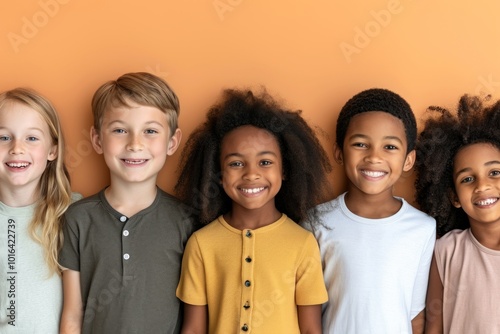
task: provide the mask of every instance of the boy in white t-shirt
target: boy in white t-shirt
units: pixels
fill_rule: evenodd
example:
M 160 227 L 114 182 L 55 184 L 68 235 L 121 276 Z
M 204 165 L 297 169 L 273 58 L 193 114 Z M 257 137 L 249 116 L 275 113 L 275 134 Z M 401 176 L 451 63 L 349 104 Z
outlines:
M 408 204 L 404 199 L 393 196 L 393 187 L 403 173 L 411 170 L 415 161 L 416 123 L 412 110 L 406 101 L 398 95 L 386 89 L 370 89 L 353 96 L 341 110 L 337 122 L 334 158 L 343 167 L 348 180 L 347 191 L 336 199 L 317 208 L 322 212 L 323 225 L 315 231 L 320 247 L 329 299 L 323 310 L 323 333 L 379 333 L 384 334 L 423 333 L 425 299 L 430 264 L 435 241 L 435 220 Z

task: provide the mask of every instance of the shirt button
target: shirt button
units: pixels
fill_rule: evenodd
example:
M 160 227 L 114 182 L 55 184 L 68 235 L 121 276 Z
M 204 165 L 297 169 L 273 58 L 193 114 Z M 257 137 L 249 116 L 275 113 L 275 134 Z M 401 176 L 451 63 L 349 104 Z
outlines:
M 124 236 L 128 236 L 129 235 L 129 231 L 128 230 L 124 230 L 123 233 Z
M 251 237 L 252 235 L 251 231 L 249 230 L 248 229 L 245 235 L 247 237 Z
M 244 332 L 248 331 L 248 326 L 245 324 L 241 327 L 242 331 L 246 331 Z
M 248 257 L 244 260 L 248 263 L 249 263 L 253 260 L 249 257 Z
M 127 217 L 126 216 L 122 216 L 118 219 L 122 222 L 126 222 L 127 221 Z
M 128 253 L 125 253 L 123 256 L 124 259 L 127 260 L 131 257 L 130 256 Z
M 246 280 L 244 284 L 246 287 L 250 287 L 251 286 L 251 282 L 248 280 Z
M 245 306 L 243 306 L 245 310 L 251 307 L 250 306 L 250 305 L 248 301 L 243 305 Z

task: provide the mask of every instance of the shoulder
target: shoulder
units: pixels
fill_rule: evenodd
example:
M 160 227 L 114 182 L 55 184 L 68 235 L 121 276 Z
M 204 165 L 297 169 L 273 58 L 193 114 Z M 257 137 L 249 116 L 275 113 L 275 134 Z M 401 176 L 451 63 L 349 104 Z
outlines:
M 436 225 L 435 219 L 424 212 L 416 208 L 403 199 L 401 197 L 400 199 L 403 203 L 404 215 L 404 219 L 410 222 L 417 224 L 426 228 L 430 230 L 435 229 Z
M 469 229 L 462 230 L 458 229 L 457 229 L 450 231 L 436 241 L 436 248 L 443 249 L 450 247 L 454 248 L 456 246 L 455 245 L 464 243 L 467 239 L 469 234 Z
M 316 212 L 321 220 L 322 223 L 327 223 L 341 208 L 341 206 L 343 202 L 344 194 L 341 194 L 336 198 L 327 202 L 320 204 L 315 207 Z
M 72 198 L 74 201 L 68 208 L 66 212 L 67 215 L 70 215 L 75 214 L 79 212 L 89 210 L 89 208 L 96 206 L 97 204 L 102 202 L 99 193 L 83 198 L 80 194 L 75 194 L 76 193 L 72 194 Z

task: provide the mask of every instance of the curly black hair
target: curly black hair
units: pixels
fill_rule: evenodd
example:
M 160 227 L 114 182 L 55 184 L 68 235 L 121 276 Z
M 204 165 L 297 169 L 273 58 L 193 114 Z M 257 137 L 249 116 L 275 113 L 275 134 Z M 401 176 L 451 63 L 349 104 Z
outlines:
M 384 111 L 396 117 L 402 121 L 404 126 L 407 139 L 407 153 L 411 151 L 415 148 L 417 133 L 416 119 L 410 105 L 399 95 L 387 89 L 373 88 L 361 92 L 355 95 L 350 99 L 346 103 L 341 110 L 338 117 L 336 128 L 336 143 L 342 151 L 346 133 L 350 122 L 353 117 L 364 112 L 379 111 Z
M 327 177 L 332 168 L 328 158 L 314 131 L 301 116 L 301 111 L 286 110 L 264 90 L 257 96 L 249 90 L 235 90 L 229 89 L 223 91 L 223 100 L 211 107 L 204 122 L 190 135 L 182 152 L 179 168 L 180 174 L 175 190 L 177 196 L 191 208 L 201 224 L 206 224 L 231 210 L 232 202 L 224 191 L 220 182 L 221 173 L 220 158 L 221 143 L 225 135 L 236 128 L 246 125 L 251 125 L 265 130 L 274 135 L 279 144 L 282 156 L 285 179 L 275 199 L 276 208 L 298 223 L 304 221 L 315 222 L 318 216 L 313 207 L 329 198 L 331 190 Z
M 428 108 L 429 117 L 425 123 L 425 127 L 418 137 L 416 162 L 417 178 L 415 184 L 417 194 L 416 200 L 422 210 L 436 219 L 437 223 L 437 233 L 441 236 L 453 229 L 465 229 L 470 227 L 468 217 L 462 208 L 457 208 L 452 205 L 451 196 L 455 193 L 453 178 L 453 163 L 457 152 L 466 146 L 477 143 L 489 143 L 500 149 L 500 100 L 488 107 L 480 97 L 464 95 L 460 98 L 456 114 L 440 107 L 432 106 Z

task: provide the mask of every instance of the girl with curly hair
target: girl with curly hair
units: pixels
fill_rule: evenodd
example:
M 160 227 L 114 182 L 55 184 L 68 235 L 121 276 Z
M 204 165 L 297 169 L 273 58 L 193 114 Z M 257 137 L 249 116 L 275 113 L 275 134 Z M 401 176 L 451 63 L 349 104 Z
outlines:
M 418 176 L 416 181 L 417 201 L 423 211 L 436 218 L 438 233 L 442 236 L 436 243 L 431 269 L 426 305 L 426 333 L 500 333 L 500 254 L 500 101 L 488 106 L 480 98 L 465 95 L 460 99 L 457 112 L 453 113 L 440 107 L 429 107 L 430 111 L 435 115 L 426 121 L 425 128 L 420 135 L 417 150 L 417 166 Z
M 255 95 L 250 91 L 226 90 L 222 101 L 211 108 L 204 123 L 189 138 L 181 158 L 181 173 L 176 187 L 177 195 L 195 210 L 200 222 L 207 225 L 194 233 L 187 243 L 177 295 L 185 304 L 183 333 L 230 333 L 251 331 L 255 333 L 321 333 L 321 306 L 327 299 L 318 245 L 312 233 L 299 226 L 296 222 L 315 221 L 314 206 L 325 200 L 330 188 L 326 176 L 331 167 L 325 152 L 312 130 L 298 112 L 285 110 L 268 94 Z

